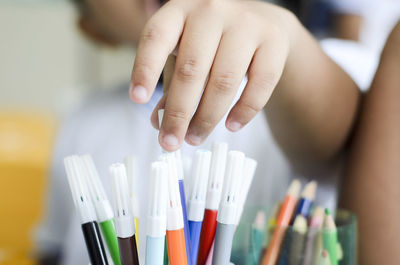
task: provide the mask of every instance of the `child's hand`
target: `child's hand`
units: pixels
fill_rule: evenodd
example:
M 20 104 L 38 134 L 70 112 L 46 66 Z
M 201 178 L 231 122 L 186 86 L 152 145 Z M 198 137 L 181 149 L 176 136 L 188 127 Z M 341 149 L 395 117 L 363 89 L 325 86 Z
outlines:
M 184 138 L 189 144 L 198 145 L 205 139 L 228 110 L 245 75 L 248 74 L 248 82 L 239 100 L 231 110 L 226 121 L 226 127 L 232 131 L 237 131 L 245 125 L 264 107 L 280 78 L 292 44 L 293 32 L 292 27 L 296 20 L 288 11 L 266 3 L 247 1 L 221 0 L 171 0 L 162 7 L 148 22 L 143 31 L 137 52 L 132 75 L 130 94 L 133 102 L 144 103 L 150 99 L 168 57 L 178 46 L 175 68 L 168 91 L 160 101 L 152 116 L 153 126 L 157 127 L 157 109 L 165 108 L 163 123 L 160 129 L 159 140 L 162 147 L 170 152 L 179 148 Z

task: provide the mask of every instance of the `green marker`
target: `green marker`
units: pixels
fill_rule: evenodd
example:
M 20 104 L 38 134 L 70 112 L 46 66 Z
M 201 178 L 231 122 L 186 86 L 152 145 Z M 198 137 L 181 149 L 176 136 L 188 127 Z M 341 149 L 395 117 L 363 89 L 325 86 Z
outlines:
M 93 204 L 94 204 L 97 217 L 103 236 L 114 264 L 117 265 L 121 265 L 118 244 L 113 220 L 114 216 L 112 208 L 110 203 L 107 197 L 103 186 L 100 180 L 99 176 L 92 158 L 90 155 L 82 155 L 81 158 L 85 166 L 86 178 L 90 193 Z
M 331 265 L 338 265 L 337 252 L 337 231 L 335 223 L 333 218 L 328 208 L 325 211 L 325 215 L 322 232 L 323 249 L 325 249 L 328 251 L 331 263 Z

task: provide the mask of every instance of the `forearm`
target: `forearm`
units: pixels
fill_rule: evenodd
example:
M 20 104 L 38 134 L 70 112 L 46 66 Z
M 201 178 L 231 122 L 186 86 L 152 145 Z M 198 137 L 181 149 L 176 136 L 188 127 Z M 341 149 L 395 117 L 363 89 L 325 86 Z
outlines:
M 296 164 L 311 165 L 332 160 L 344 146 L 357 111 L 360 94 L 356 85 L 348 75 L 325 54 L 315 40 L 302 26 L 298 25 L 287 63 L 280 81 L 265 109 L 270 126 L 277 141 L 290 160 Z
M 360 264 L 364 265 L 377 264 L 396 265 L 400 263 L 398 248 L 400 244 L 400 238 L 396 235 L 400 234 L 400 209 L 398 203 L 400 196 L 400 180 L 399 176 L 400 168 L 400 41 L 400 23 L 397 29 L 397 41 L 393 33 L 381 57 L 381 61 L 370 91 L 366 96 L 362 109 L 360 119 L 357 125 L 355 136 L 342 185 L 341 206 L 356 212 L 359 218 L 359 238 Z

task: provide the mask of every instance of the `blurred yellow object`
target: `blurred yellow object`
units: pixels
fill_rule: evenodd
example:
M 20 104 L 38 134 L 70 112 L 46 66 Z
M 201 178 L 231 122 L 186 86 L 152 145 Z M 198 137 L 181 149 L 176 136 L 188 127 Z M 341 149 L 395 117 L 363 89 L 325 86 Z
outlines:
M 32 241 L 33 229 L 39 220 L 42 214 L 44 202 L 44 196 L 46 188 L 46 178 L 50 163 L 52 147 L 55 130 L 55 126 L 54 119 L 47 115 L 36 113 L 0 111 L 0 233 L 0 264 L 33 264 L 33 261 L 29 259 L 33 248 Z

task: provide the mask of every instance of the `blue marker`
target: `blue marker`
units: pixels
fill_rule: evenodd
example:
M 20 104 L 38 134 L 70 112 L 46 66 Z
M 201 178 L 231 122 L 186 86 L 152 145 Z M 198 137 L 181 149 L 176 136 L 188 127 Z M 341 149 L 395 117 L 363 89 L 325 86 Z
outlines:
M 197 150 L 195 154 L 192 170 L 192 176 L 191 180 L 192 184 L 189 200 L 189 207 L 188 218 L 190 233 L 191 251 L 192 265 L 196 264 L 197 260 L 201 230 L 205 209 L 206 197 L 209 174 L 211 159 L 211 152 L 206 150 Z
M 184 226 L 184 232 L 186 248 L 188 263 L 188 265 L 194 265 L 197 263 L 192 263 L 191 250 L 190 236 L 189 225 L 187 215 L 186 203 L 186 199 L 184 187 L 184 175 L 182 159 L 180 150 L 178 150 L 174 152 L 176 160 L 177 169 L 180 195 L 182 207 Z

